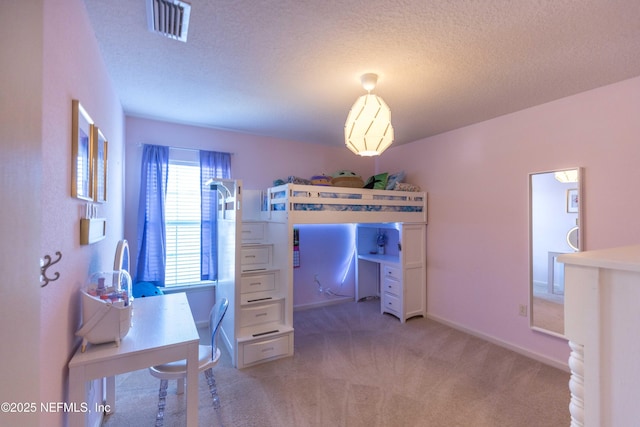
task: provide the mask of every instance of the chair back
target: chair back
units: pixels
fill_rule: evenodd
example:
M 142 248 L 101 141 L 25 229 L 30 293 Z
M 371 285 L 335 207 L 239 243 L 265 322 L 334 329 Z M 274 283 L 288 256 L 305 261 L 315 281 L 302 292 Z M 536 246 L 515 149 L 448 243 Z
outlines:
M 213 307 L 210 313 L 210 330 L 211 336 L 212 354 L 212 358 L 214 358 L 216 353 L 217 348 L 217 344 L 216 342 L 219 329 L 222 321 L 226 313 L 229 303 L 227 298 L 221 298 L 219 302 Z

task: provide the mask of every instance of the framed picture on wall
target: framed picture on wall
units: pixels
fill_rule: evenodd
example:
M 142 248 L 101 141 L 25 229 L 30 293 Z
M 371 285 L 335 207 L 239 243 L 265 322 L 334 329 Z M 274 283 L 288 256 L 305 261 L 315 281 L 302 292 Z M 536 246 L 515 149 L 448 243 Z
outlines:
M 78 100 L 72 100 L 72 166 L 71 189 L 72 196 L 84 200 L 93 200 L 92 166 L 94 125 L 92 120 Z
M 578 191 L 577 189 L 570 189 L 568 190 L 567 191 L 567 213 L 578 213 L 579 202 Z
M 94 201 L 100 203 L 105 203 L 107 200 L 107 175 L 108 165 L 107 160 L 108 156 L 108 141 L 102 132 L 98 127 L 94 127 L 94 139 L 93 158 L 94 172 L 93 176 L 94 190 Z

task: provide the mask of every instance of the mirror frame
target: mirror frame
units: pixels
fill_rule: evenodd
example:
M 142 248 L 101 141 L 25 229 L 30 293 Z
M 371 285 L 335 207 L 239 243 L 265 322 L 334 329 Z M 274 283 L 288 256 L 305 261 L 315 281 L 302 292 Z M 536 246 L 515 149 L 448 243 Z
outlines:
M 118 241 L 115 253 L 114 260 L 114 271 L 118 271 L 123 269 L 129 272 L 130 266 L 130 259 L 129 248 L 127 240 L 123 238 L 123 240 Z
M 555 169 L 531 173 L 528 176 L 528 201 L 529 205 L 528 214 L 528 233 L 529 237 L 528 246 L 529 254 L 528 258 L 529 264 L 529 278 L 528 282 L 529 292 L 528 310 L 529 324 L 530 329 L 553 336 L 566 339 L 565 335 L 534 325 L 534 319 L 533 300 L 534 296 L 533 285 L 533 275 L 534 271 L 533 264 L 533 219 L 532 178 L 535 175 L 573 170 L 577 170 L 578 174 L 577 188 L 579 205 L 577 221 L 577 226 L 579 230 L 578 241 L 578 251 L 585 251 L 584 206 L 584 169 L 581 167 L 567 167 L 569 168 Z

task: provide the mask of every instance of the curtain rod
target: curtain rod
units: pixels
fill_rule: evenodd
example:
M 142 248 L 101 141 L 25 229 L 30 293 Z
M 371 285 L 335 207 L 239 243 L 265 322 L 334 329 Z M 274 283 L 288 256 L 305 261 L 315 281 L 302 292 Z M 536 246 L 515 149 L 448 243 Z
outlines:
M 168 146 L 170 150 L 171 149 L 177 150 L 192 151 L 216 151 L 214 150 L 205 150 L 189 148 L 178 147 Z M 140 143 L 138 143 L 136 147 L 141 148 L 146 144 Z M 222 152 L 230 155 L 234 155 L 237 153 L 229 152 Z M 160 144 L 149 144 L 152 145 L 162 145 Z

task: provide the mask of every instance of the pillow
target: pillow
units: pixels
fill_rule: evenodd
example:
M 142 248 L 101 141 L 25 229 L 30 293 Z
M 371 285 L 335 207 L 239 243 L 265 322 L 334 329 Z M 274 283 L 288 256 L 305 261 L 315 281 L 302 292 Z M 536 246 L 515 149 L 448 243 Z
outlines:
M 394 190 L 397 182 L 402 182 L 405 177 L 405 173 L 406 172 L 402 171 L 397 173 L 389 175 L 386 187 L 387 190 Z
M 407 183 L 397 182 L 395 186 L 394 190 L 403 191 L 419 192 L 420 191 L 420 187 L 419 186 Z
M 388 173 L 382 173 L 377 175 L 371 176 L 367 181 L 363 188 L 374 189 L 385 189 L 387 184 L 388 178 Z
M 157 295 L 164 295 L 163 291 L 150 282 L 136 282 L 132 287 L 132 292 L 134 299 L 137 298 L 149 297 Z

